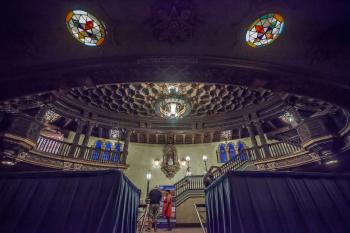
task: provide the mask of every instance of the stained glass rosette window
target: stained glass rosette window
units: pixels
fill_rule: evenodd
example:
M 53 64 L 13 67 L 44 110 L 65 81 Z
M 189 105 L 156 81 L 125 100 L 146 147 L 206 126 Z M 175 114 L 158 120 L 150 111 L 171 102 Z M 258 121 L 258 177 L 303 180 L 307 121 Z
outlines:
M 250 26 L 246 34 L 246 40 L 248 44 L 252 47 L 256 48 L 257 47 L 262 47 L 272 43 L 273 41 L 277 39 L 279 35 L 283 32 L 284 26 L 284 20 L 282 16 L 278 14 L 274 13 L 272 13 L 260 17 Z
M 66 17 L 66 23 L 69 31 L 75 39 L 86 45 L 91 46 L 99 46 L 104 42 L 106 34 L 106 30 L 104 24 L 89 13 L 81 10 L 73 10 L 68 13 Z

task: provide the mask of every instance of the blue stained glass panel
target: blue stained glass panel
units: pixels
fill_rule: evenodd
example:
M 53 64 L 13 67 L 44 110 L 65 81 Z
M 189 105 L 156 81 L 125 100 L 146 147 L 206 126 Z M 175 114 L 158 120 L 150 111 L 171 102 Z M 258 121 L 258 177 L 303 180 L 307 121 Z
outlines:
M 121 144 L 119 143 L 117 144 L 116 145 L 114 151 L 113 157 L 112 161 L 114 162 L 118 162 L 119 156 L 120 158 L 121 148 Z
M 225 145 L 224 144 L 220 144 L 219 149 L 219 158 L 221 163 L 223 163 L 227 162 L 227 157 L 225 149 Z
M 234 148 L 234 144 L 233 143 L 229 143 L 228 146 L 229 152 L 230 160 L 234 160 L 236 156 L 235 149 Z
M 102 147 L 102 141 L 96 141 L 95 148 L 95 149 L 92 154 L 92 160 L 97 160 L 99 159 L 99 155 Z

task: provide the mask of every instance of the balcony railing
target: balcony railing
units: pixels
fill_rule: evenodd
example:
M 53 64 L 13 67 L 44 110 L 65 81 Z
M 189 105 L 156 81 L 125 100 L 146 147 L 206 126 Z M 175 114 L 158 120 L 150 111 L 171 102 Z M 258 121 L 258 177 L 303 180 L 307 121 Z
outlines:
M 258 161 L 266 159 L 282 157 L 300 152 L 302 149 L 301 147 L 291 144 L 287 142 L 275 142 L 277 143 L 268 144 L 265 149 L 261 146 L 254 148 L 247 148 L 242 151 L 237 155 L 235 159 L 227 162 L 220 167 L 221 173 L 217 169 L 213 174 L 215 179 L 216 178 L 229 171 L 233 171 L 239 169 L 244 163 L 249 162 Z M 177 204 L 182 202 L 183 197 L 180 196 L 189 191 L 193 191 L 197 192 L 201 190 L 204 190 L 203 177 L 202 175 L 197 175 L 195 176 L 187 176 L 182 179 L 175 184 L 175 193 L 177 201 Z M 266 150 L 270 152 L 271 157 L 266 155 Z
M 43 152 L 55 157 L 75 159 L 77 160 L 105 164 L 125 164 L 122 151 L 110 150 L 97 149 L 88 147 L 83 147 L 79 145 L 74 145 L 70 143 L 60 141 L 49 138 L 48 137 L 40 136 L 37 142 L 37 146 L 35 150 L 39 152 Z

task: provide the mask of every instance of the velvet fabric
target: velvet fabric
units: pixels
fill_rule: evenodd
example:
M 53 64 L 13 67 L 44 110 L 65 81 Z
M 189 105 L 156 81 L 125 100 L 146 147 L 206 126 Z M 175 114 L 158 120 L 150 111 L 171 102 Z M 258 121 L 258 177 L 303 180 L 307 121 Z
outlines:
M 70 172 L 55 171 L 53 172 L 13 173 L 0 174 L 0 233 L 7 233 L 124 233 L 136 233 L 137 210 L 139 203 L 140 191 L 119 171 Z
M 350 233 L 350 175 L 332 174 L 308 173 L 275 172 L 271 173 L 258 172 L 229 172 L 216 181 L 206 189 L 206 199 L 207 213 L 208 233 L 328 233 Z

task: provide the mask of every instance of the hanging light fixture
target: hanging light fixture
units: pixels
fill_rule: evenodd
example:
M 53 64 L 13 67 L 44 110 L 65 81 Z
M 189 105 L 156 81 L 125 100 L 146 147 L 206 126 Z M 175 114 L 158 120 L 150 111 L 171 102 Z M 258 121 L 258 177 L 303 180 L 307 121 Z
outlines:
M 190 103 L 183 93 L 182 92 L 181 88 L 181 84 L 164 84 L 163 86 L 162 84 L 161 97 L 156 101 L 155 106 L 155 112 L 160 116 L 163 118 L 168 119 L 178 119 L 182 118 L 186 116 L 190 113 L 191 109 L 191 107 Z

